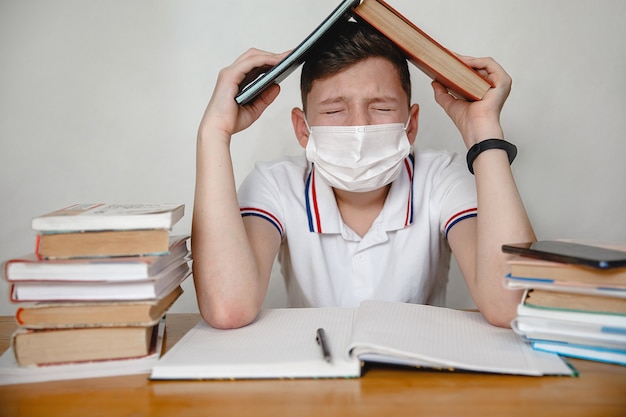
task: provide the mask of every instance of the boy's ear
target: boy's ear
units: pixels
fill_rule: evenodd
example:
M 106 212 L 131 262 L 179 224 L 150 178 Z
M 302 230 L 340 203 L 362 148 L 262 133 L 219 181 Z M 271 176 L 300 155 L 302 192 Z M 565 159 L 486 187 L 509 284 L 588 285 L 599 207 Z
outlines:
M 409 124 L 407 130 L 407 136 L 411 145 L 415 142 L 418 131 L 419 119 L 419 104 L 413 104 L 410 108 L 410 119 Z
M 291 114 L 291 119 L 295 134 L 300 145 L 305 149 L 308 143 L 309 131 L 305 122 L 305 117 L 304 113 L 301 109 L 297 108 L 293 108 Z

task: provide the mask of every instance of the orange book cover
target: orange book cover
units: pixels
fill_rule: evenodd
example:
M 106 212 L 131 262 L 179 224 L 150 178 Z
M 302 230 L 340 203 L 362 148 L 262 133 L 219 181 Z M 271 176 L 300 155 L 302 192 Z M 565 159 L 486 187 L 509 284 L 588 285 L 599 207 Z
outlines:
M 439 82 L 447 88 L 454 94 L 469 100 L 481 100 L 493 84 L 418 27 L 403 15 L 383 0 L 363 0 L 361 4 L 354 9 L 354 13 L 390 39 L 408 55 L 410 61 L 430 78 Z M 396 18 L 402 21 L 406 26 L 387 20 L 390 16 L 386 11 L 390 12 Z M 426 57 L 428 50 L 434 51 L 437 56 Z M 407 27 L 411 33 L 410 37 L 406 37 Z M 411 39 L 410 43 L 407 39 Z

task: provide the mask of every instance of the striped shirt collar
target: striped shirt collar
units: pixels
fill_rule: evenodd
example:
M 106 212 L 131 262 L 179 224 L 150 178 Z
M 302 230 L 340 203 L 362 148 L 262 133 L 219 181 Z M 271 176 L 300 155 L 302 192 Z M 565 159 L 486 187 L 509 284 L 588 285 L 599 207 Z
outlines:
M 305 179 L 305 201 L 310 231 L 317 233 L 341 233 L 343 222 L 340 215 L 332 188 L 324 181 L 316 176 L 315 166 L 310 163 L 308 173 Z M 414 157 L 411 153 L 404 161 L 404 168 L 398 178 L 393 182 L 381 213 L 383 225 L 386 231 L 398 230 L 408 226 L 413 223 L 413 191 Z

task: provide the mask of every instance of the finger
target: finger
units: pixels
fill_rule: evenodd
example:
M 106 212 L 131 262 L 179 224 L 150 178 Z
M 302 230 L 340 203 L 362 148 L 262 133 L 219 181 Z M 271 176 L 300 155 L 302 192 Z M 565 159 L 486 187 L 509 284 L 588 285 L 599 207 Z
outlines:
M 437 81 L 433 81 L 431 84 L 433 88 L 435 101 L 448 113 L 449 108 L 456 100 L 456 98 L 452 96 L 444 86 Z
M 246 119 L 245 124 L 249 125 L 259 118 L 262 114 L 278 96 L 280 92 L 280 86 L 277 84 L 273 84 L 261 93 L 254 101 L 243 106 L 241 108 L 245 115 L 244 118 Z
M 277 54 L 252 48 L 237 58 L 230 68 L 236 69 L 247 74 L 258 68 L 269 68 L 274 66 L 287 56 L 289 51 Z
M 277 54 L 252 49 L 238 59 L 230 68 L 235 75 L 234 81 L 237 85 L 238 92 L 239 91 L 244 88 L 267 72 L 285 58 L 288 52 Z
M 479 72 L 497 85 L 503 85 L 505 86 L 510 84 L 511 77 L 497 61 L 490 57 L 481 57 L 479 58 L 475 57 L 459 56 L 462 61 Z
M 277 84 L 273 84 L 265 90 L 251 103 L 249 105 L 253 110 L 254 112 L 258 112 L 259 115 L 276 99 L 280 92 L 280 86 Z

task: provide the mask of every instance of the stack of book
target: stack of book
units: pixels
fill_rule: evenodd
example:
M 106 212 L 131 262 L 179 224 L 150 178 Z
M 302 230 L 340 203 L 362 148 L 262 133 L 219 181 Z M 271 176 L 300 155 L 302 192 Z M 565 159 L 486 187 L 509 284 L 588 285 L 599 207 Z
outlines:
M 0 360 L 0 365 L 5 368 L 11 360 L 20 368 L 35 367 L 67 370 L 67 364 L 89 364 L 87 368 L 96 372 L 98 367 L 123 373 L 149 372 L 149 365 L 158 359 L 163 335 L 165 314 L 182 293 L 181 283 L 190 275 L 188 237 L 171 235 L 172 227 L 184 216 L 184 206 L 171 204 L 131 205 L 90 204 L 72 206 L 34 218 L 31 226 L 37 235 L 33 253 L 23 257 L 8 260 L 5 264 L 5 277 L 10 285 L 11 300 L 18 304 L 15 317 L 19 328 L 12 337 L 11 347 Z
M 522 255 L 518 255 L 509 261 L 510 272 L 505 279 L 505 287 L 513 289 L 525 289 L 524 296 L 517 309 L 517 316 L 512 323 L 513 329 L 529 341 L 534 349 L 552 352 L 565 356 L 626 365 L 626 267 L 600 268 L 565 262 L 558 262 L 539 259 Z

